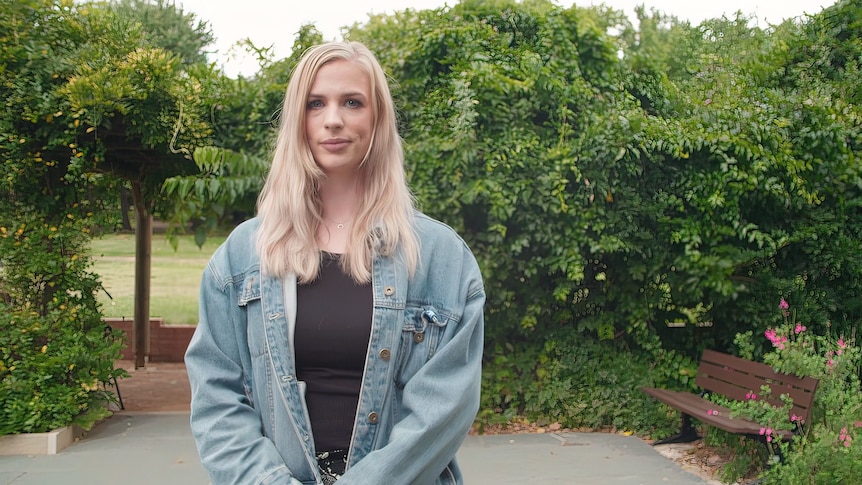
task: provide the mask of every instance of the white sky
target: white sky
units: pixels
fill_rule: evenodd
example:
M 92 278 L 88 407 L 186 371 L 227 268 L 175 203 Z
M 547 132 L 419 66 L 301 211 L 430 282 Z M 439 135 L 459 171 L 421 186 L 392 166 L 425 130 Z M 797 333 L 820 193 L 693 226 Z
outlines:
M 369 13 L 387 13 L 408 8 L 419 10 L 457 4 L 457 0 L 378 0 L 371 2 L 347 0 L 175 0 L 185 11 L 195 13 L 199 19 L 208 21 L 216 38 L 214 58 L 231 77 L 237 74 L 252 75 L 257 69 L 257 65 L 250 57 L 231 47 L 239 40 L 249 37 L 257 47 L 273 46 L 276 59 L 289 55 L 296 32 L 302 24 L 313 23 L 323 34 L 325 40 L 340 40 L 340 27 L 366 20 Z M 635 5 L 643 4 L 697 24 L 707 18 L 719 17 L 724 14 L 730 16 L 740 9 L 743 13 L 756 15 L 761 25 L 776 24 L 787 18 L 816 13 L 826 6 L 834 4 L 836 0 L 588 0 L 582 1 L 556 0 L 556 4 L 567 7 L 575 3 L 583 5 L 604 3 L 633 15 Z

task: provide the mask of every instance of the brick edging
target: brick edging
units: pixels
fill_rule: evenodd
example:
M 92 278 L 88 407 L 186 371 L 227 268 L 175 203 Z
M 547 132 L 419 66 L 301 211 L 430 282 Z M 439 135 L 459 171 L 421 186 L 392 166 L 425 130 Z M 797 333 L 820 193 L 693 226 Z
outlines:
M 151 318 L 149 322 L 149 342 L 147 354 L 149 362 L 183 362 L 184 355 L 195 329 L 195 325 L 166 325 L 163 318 Z M 122 317 L 117 318 L 103 318 L 104 322 L 111 327 L 114 332 L 126 340 L 126 344 L 122 352 L 122 360 L 135 360 L 134 349 L 133 319 Z

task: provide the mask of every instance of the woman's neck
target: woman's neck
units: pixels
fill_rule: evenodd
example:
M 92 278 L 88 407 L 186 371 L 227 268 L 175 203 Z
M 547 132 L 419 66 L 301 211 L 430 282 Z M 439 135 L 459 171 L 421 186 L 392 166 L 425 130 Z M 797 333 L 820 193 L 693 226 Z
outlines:
M 353 218 L 359 205 L 359 181 L 355 178 L 346 179 L 333 177 L 324 180 L 321 185 L 318 193 L 321 201 L 321 214 L 323 218 L 336 221 L 342 221 Z
M 317 238 L 320 249 L 328 252 L 340 254 L 346 252 L 359 204 L 359 184 L 356 178 L 342 178 L 332 177 L 324 180 L 319 189 L 322 222 L 318 229 Z

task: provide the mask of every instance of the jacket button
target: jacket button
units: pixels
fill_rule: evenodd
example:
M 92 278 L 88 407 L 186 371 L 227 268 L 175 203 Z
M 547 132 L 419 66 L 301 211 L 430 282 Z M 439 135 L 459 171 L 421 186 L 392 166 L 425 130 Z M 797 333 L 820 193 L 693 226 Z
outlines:
M 284 382 L 289 382 L 293 380 L 293 377 L 290 375 L 285 375 L 281 377 L 281 380 Z
M 391 356 L 390 350 L 386 348 L 383 348 L 379 353 L 379 357 L 384 361 L 389 361 Z
M 372 424 L 377 424 L 379 417 L 377 413 L 376 412 L 372 412 L 370 413 L 369 413 L 367 418 L 369 423 Z
M 388 296 L 392 296 L 395 292 L 395 288 L 392 286 L 386 286 L 384 289 L 384 295 Z
M 415 331 L 413 338 L 414 342 L 416 343 L 420 343 L 424 341 L 424 333 L 416 332 Z

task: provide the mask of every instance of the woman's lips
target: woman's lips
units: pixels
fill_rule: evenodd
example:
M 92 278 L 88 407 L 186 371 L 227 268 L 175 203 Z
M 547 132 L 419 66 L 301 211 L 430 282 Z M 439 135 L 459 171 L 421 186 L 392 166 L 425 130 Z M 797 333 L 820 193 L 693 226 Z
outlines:
M 347 147 L 350 143 L 350 141 L 345 139 L 335 139 L 331 140 L 326 140 L 321 143 L 322 147 L 328 151 L 333 152 L 337 152 L 342 150 Z

